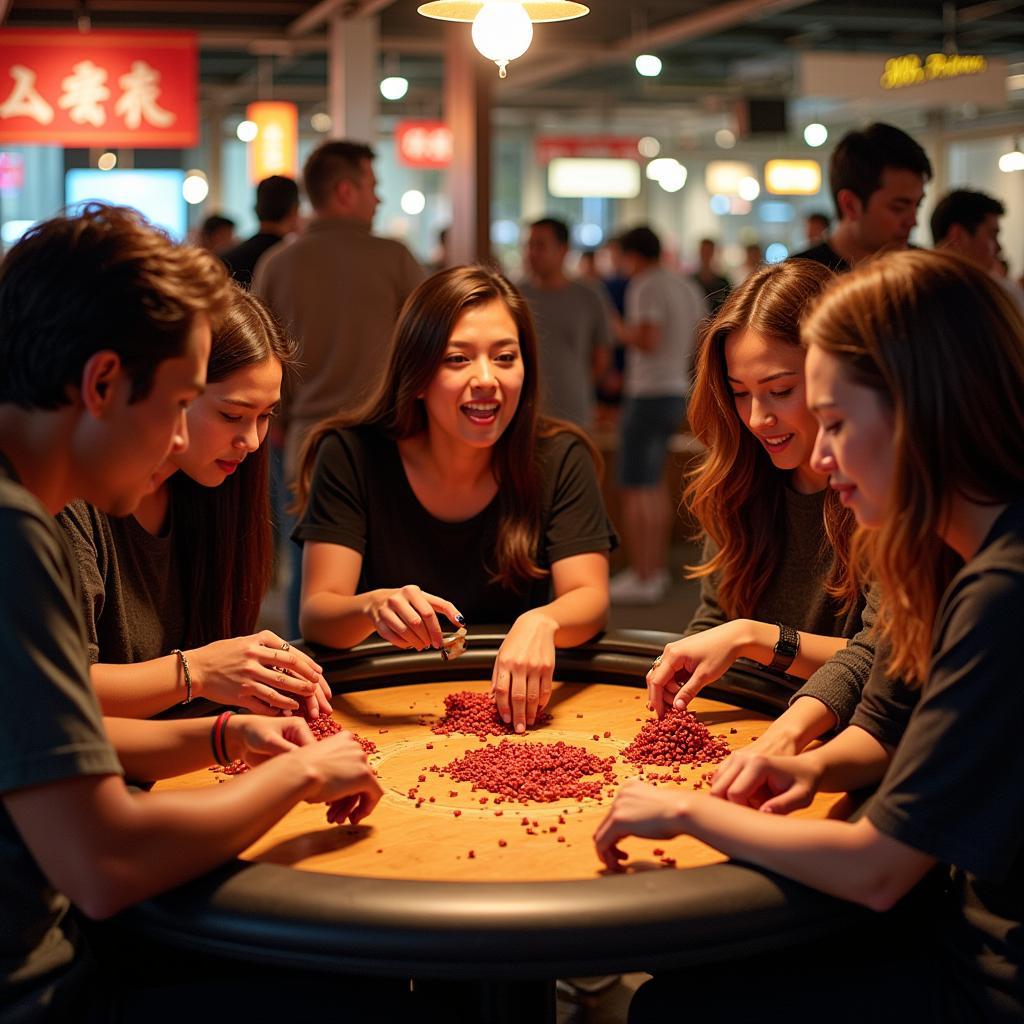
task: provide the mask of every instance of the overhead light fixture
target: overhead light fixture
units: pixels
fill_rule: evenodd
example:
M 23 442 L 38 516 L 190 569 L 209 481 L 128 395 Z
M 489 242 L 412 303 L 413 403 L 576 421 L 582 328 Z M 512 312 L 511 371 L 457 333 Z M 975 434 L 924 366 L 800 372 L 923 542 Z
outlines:
M 236 135 L 239 140 L 245 143 L 253 141 L 258 136 L 258 125 L 253 120 L 245 119 L 240 122 L 236 129 Z
M 1014 140 L 1014 149 L 1003 154 L 999 159 L 998 165 L 1000 170 L 1005 173 L 1009 173 L 1017 171 L 1024 171 L 1024 151 L 1019 138 Z
M 408 80 L 404 77 L 395 75 L 396 76 L 389 76 L 381 80 L 379 87 L 381 95 L 386 99 L 390 101 L 396 101 L 401 99 L 407 94 L 409 86 Z
M 185 201 L 190 205 L 196 205 L 201 203 L 206 199 L 209 192 L 209 186 L 207 178 L 204 172 L 198 169 L 192 169 L 187 172 L 182 185 L 182 194 Z
M 109 171 L 116 167 L 117 163 L 117 155 L 111 151 L 106 151 L 100 155 L 97 161 L 97 166 L 100 171 Z
M 661 150 L 661 145 L 658 139 L 652 136 L 645 136 L 638 140 L 637 147 L 639 154 L 646 158 L 653 158 L 658 156 Z
M 655 77 L 659 76 L 663 68 L 663 64 L 660 58 L 651 54 L 641 54 L 636 57 L 635 62 L 636 71 L 643 77 Z
M 729 149 L 733 148 L 736 143 L 736 135 L 729 129 L 723 128 L 716 131 L 714 138 L 716 143 L 720 148 Z
M 421 15 L 438 20 L 473 23 L 472 36 L 474 44 L 479 52 L 498 66 L 501 79 L 506 77 L 508 63 L 524 54 L 532 42 L 533 24 L 570 20 L 589 14 L 589 8 L 572 0 L 443 0 L 432 0 L 417 9 Z
M 828 138 L 828 131 L 825 125 L 817 122 L 814 122 L 807 125 L 804 130 L 803 135 L 806 144 L 811 147 L 816 148 L 824 144 Z
M 687 169 L 678 161 L 672 158 L 658 158 L 648 163 L 645 174 L 649 179 L 657 182 L 665 192 L 676 193 L 684 187 L 687 177 Z

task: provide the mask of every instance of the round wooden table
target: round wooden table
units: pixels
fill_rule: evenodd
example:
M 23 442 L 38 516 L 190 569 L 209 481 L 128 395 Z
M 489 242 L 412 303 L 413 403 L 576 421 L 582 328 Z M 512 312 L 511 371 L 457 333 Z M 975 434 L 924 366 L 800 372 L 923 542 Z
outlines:
M 300 805 L 226 868 L 125 913 L 122 925 L 151 939 L 211 954 L 326 971 L 488 980 L 496 993 L 515 993 L 515 1015 L 543 1021 L 551 1011 L 550 984 L 555 977 L 661 969 L 741 957 L 832 933 L 862 919 L 857 909 L 756 869 L 730 861 L 688 836 L 664 842 L 628 839 L 629 873 L 606 875 L 593 849 L 592 834 L 610 804 L 610 785 L 601 799 L 522 805 L 441 777 L 429 769 L 500 738 L 433 734 L 429 727 L 443 712 L 443 696 L 459 689 L 485 690 L 501 633 L 475 633 L 464 657 L 444 665 L 436 653 L 409 654 L 377 642 L 346 653 L 316 652 L 335 692 L 335 719 L 379 747 L 370 759 L 387 793 L 372 815 L 360 827 L 327 825 L 323 806 Z M 649 716 L 642 681 L 648 665 L 671 636 L 633 632 L 608 635 L 587 647 L 560 653 L 548 724 L 510 742 L 567 742 L 615 760 L 616 785 L 640 772 L 620 754 Z M 734 749 L 752 741 L 791 696 L 785 685 L 763 673 L 735 671 L 692 705 L 699 718 Z M 160 788 L 231 785 L 231 778 L 207 770 L 160 784 Z M 803 814 L 819 816 L 846 814 L 845 799 L 821 796 Z M 706 766 L 683 770 L 686 786 L 704 785 Z

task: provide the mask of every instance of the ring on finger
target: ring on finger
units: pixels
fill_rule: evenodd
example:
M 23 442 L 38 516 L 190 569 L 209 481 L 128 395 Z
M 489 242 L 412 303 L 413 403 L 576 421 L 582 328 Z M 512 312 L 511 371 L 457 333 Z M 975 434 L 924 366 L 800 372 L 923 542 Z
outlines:
M 286 651 L 290 650 L 290 644 L 286 641 L 284 641 L 280 649 L 283 651 Z
M 657 668 L 661 664 L 663 659 L 663 655 L 658 655 L 651 665 L 652 670 Z

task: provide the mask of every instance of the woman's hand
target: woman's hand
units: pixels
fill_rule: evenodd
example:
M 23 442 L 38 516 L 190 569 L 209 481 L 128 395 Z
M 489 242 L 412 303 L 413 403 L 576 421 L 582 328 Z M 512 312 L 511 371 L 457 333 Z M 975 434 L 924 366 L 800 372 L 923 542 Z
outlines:
M 193 692 L 217 703 L 241 707 L 258 714 L 288 714 L 302 710 L 311 720 L 331 711 L 331 692 L 317 663 L 268 629 L 257 634 L 220 641 L 186 652 L 193 683 Z
M 242 707 L 257 714 L 290 714 L 303 708 L 308 717 L 315 718 L 331 711 L 331 693 L 318 664 L 268 629 L 257 634 L 220 641 L 186 652 L 195 695 L 225 705 Z
M 817 792 L 821 779 L 821 772 L 807 756 L 771 756 L 758 751 L 751 745 L 732 754 L 715 772 L 711 789 L 712 795 L 732 802 L 757 808 L 768 813 L 786 814 L 810 804 Z
M 683 810 L 686 795 L 674 788 L 658 788 L 634 779 L 626 782 L 620 789 L 608 813 L 596 831 L 594 837 L 597 853 L 610 871 L 622 871 L 628 855 L 617 844 L 629 835 L 650 839 L 670 839 L 684 831 Z
M 649 705 L 660 720 L 668 708 L 685 709 L 689 703 L 703 688 L 721 677 L 741 654 L 745 644 L 744 620 L 736 620 L 667 644 L 646 675 Z
M 507 724 L 513 722 L 517 733 L 523 733 L 527 726 L 533 726 L 550 699 L 555 659 L 555 635 L 559 627 L 555 620 L 538 610 L 522 613 L 511 627 L 497 654 L 492 674 L 492 695 L 502 720 Z
M 266 716 L 234 714 L 225 723 L 224 743 L 227 756 L 234 760 L 241 760 L 253 768 L 275 756 L 315 743 L 315 739 L 307 723 L 301 717 L 288 717 L 272 718 Z
M 385 640 L 400 649 L 413 649 L 420 651 L 429 648 L 440 649 L 442 644 L 442 630 L 436 614 L 441 613 L 457 626 L 465 626 L 465 619 L 451 602 L 421 590 L 418 586 L 411 584 L 395 589 L 379 589 L 368 593 L 365 611 L 378 634 Z
M 294 754 L 306 761 L 317 777 L 318 783 L 314 792 L 306 800 L 311 803 L 322 802 L 329 804 L 328 822 L 339 824 L 347 820 L 356 825 L 371 813 L 383 795 L 383 791 L 367 760 L 366 753 L 351 732 L 344 731 L 336 735 L 304 747 Z

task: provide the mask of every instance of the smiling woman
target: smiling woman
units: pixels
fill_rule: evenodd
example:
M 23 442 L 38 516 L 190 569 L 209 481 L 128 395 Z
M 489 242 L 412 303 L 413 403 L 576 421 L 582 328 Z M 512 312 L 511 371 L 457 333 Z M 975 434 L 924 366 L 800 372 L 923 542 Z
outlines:
M 272 569 L 267 449 L 263 444 L 280 396 L 283 371 L 295 363 L 295 347 L 260 301 L 236 288 L 228 311 L 212 339 L 205 391 L 190 404 L 186 417 L 187 446 L 177 445 L 155 475 L 152 489 L 131 515 L 115 519 L 83 500 L 71 504 L 57 517 L 76 550 L 92 666 L 91 679 L 106 714 L 146 718 L 198 697 L 263 713 L 297 710 L 302 701 L 313 718 L 326 708 L 326 688 L 314 663 L 269 632 L 251 636 Z
M 512 624 L 495 664 L 492 681 L 499 711 L 521 731 L 533 723 L 549 697 L 556 647 L 574 646 L 591 638 L 605 623 L 608 608 L 607 553 L 618 543 L 599 494 L 593 446 L 573 425 L 537 416 L 537 342 L 530 314 L 519 292 L 501 276 L 479 267 L 457 267 L 432 276 L 409 297 L 397 323 L 389 366 L 380 390 L 363 408 L 322 422 L 312 433 L 303 455 L 299 486 L 300 522 L 293 537 L 304 546 L 301 624 L 305 638 L 339 648 L 351 647 L 374 632 L 399 648 L 442 648 L 440 615 L 457 624 Z

